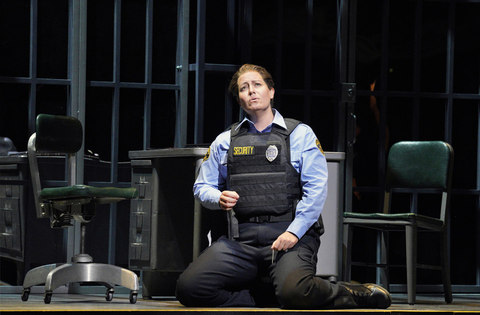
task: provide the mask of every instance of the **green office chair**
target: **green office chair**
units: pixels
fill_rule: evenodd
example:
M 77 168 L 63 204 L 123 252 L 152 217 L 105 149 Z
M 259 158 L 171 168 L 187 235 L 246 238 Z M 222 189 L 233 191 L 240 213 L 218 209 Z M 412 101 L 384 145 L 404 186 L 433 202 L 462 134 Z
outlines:
M 361 213 L 345 212 L 343 221 L 344 227 L 344 245 L 345 249 L 344 266 L 344 281 L 351 281 L 351 265 L 369 266 L 380 268 L 382 285 L 388 290 L 389 286 L 388 241 L 389 231 L 405 231 L 406 241 L 407 299 L 409 304 L 414 304 L 416 299 L 416 274 L 417 268 L 433 269 L 442 271 L 445 301 L 451 304 L 452 298 L 448 241 L 448 228 L 451 182 L 453 163 L 453 148 L 447 143 L 440 141 L 418 141 L 414 142 L 398 142 L 391 147 L 388 157 L 383 213 Z M 391 213 L 392 192 L 442 193 L 442 197 L 439 218 L 422 215 L 420 210 L 406 213 Z M 353 226 L 380 230 L 380 263 L 365 263 L 353 262 L 351 257 L 353 232 Z M 441 263 L 437 266 L 417 264 L 417 234 L 422 231 L 430 231 L 437 232 L 440 236 L 440 253 Z
M 107 286 L 106 301 L 112 301 L 115 284 L 131 289 L 129 299 L 132 304 L 136 303 L 139 285 L 137 275 L 132 271 L 112 265 L 93 263 L 92 257 L 84 253 L 84 240 L 86 224 L 94 217 L 96 204 L 114 203 L 134 198 L 138 195 L 135 188 L 95 187 L 80 185 L 42 189 L 40 179 L 36 153 L 61 153 L 73 158 L 75 153 L 81 149 L 83 141 L 83 130 L 80 121 L 74 117 L 39 114 L 36 120 L 36 132 L 30 138 L 28 145 L 28 157 L 37 216 L 39 218 L 50 218 L 51 228 L 61 228 L 71 226 L 71 219 L 81 222 L 81 252 L 72 258 L 72 263 L 52 264 L 38 267 L 31 270 L 26 274 L 23 285 L 22 300 L 27 302 L 32 286 L 45 284 L 44 303 L 50 303 L 53 290 L 63 285 L 74 283 L 94 282 Z

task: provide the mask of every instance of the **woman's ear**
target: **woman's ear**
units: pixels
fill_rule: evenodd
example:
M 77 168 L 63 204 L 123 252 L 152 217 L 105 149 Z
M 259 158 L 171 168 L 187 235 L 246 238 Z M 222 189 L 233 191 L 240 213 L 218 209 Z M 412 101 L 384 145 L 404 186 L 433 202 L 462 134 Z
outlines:
M 270 99 L 273 99 L 274 97 L 275 91 L 276 90 L 272 87 L 269 92 L 270 92 Z

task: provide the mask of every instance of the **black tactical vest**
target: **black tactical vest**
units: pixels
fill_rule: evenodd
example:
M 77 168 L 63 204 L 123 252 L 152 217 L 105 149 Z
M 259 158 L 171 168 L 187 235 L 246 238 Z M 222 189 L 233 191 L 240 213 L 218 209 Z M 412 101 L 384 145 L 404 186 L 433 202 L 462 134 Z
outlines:
M 238 124 L 234 124 L 231 129 L 231 140 L 228 155 L 227 165 L 228 169 L 227 184 L 227 189 L 235 191 L 241 196 L 234 208 L 235 215 L 239 222 L 249 221 L 256 222 L 252 219 L 264 218 L 260 221 L 274 222 L 279 221 L 293 221 L 295 205 L 301 197 L 300 175 L 290 163 L 290 150 L 289 135 L 300 122 L 292 119 L 285 119 L 287 130 L 274 125 L 270 133 L 247 133 L 247 128 L 243 126 L 235 130 Z

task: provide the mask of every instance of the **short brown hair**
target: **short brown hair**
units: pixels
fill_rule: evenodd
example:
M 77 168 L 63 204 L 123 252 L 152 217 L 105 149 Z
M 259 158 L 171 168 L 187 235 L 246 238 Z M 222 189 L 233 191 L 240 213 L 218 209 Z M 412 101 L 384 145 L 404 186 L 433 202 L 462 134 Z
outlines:
M 240 76 L 248 72 L 256 72 L 260 74 L 267 85 L 268 89 L 272 89 L 274 86 L 274 82 L 272 77 L 270 73 L 263 67 L 257 65 L 249 64 L 245 64 L 240 67 L 238 71 L 234 74 L 230 82 L 229 87 L 229 91 L 235 98 L 239 99 L 239 91 L 238 80 Z

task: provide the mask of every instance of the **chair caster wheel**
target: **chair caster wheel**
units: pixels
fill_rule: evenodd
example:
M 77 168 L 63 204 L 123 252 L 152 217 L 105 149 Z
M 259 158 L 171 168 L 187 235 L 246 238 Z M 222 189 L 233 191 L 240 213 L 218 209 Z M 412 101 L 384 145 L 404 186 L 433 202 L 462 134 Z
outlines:
M 114 290 L 112 289 L 108 289 L 105 295 L 105 296 L 106 301 L 111 301 L 113 300 L 113 296 Z
M 137 300 L 137 293 L 136 293 L 132 291 L 130 293 L 129 299 L 131 304 L 135 304 Z
M 27 301 L 29 297 L 30 291 L 30 289 L 23 289 L 22 292 L 21 297 L 22 301 Z
M 52 294 L 51 292 L 45 292 L 44 299 L 44 303 L 46 304 L 50 304 L 51 300 Z

